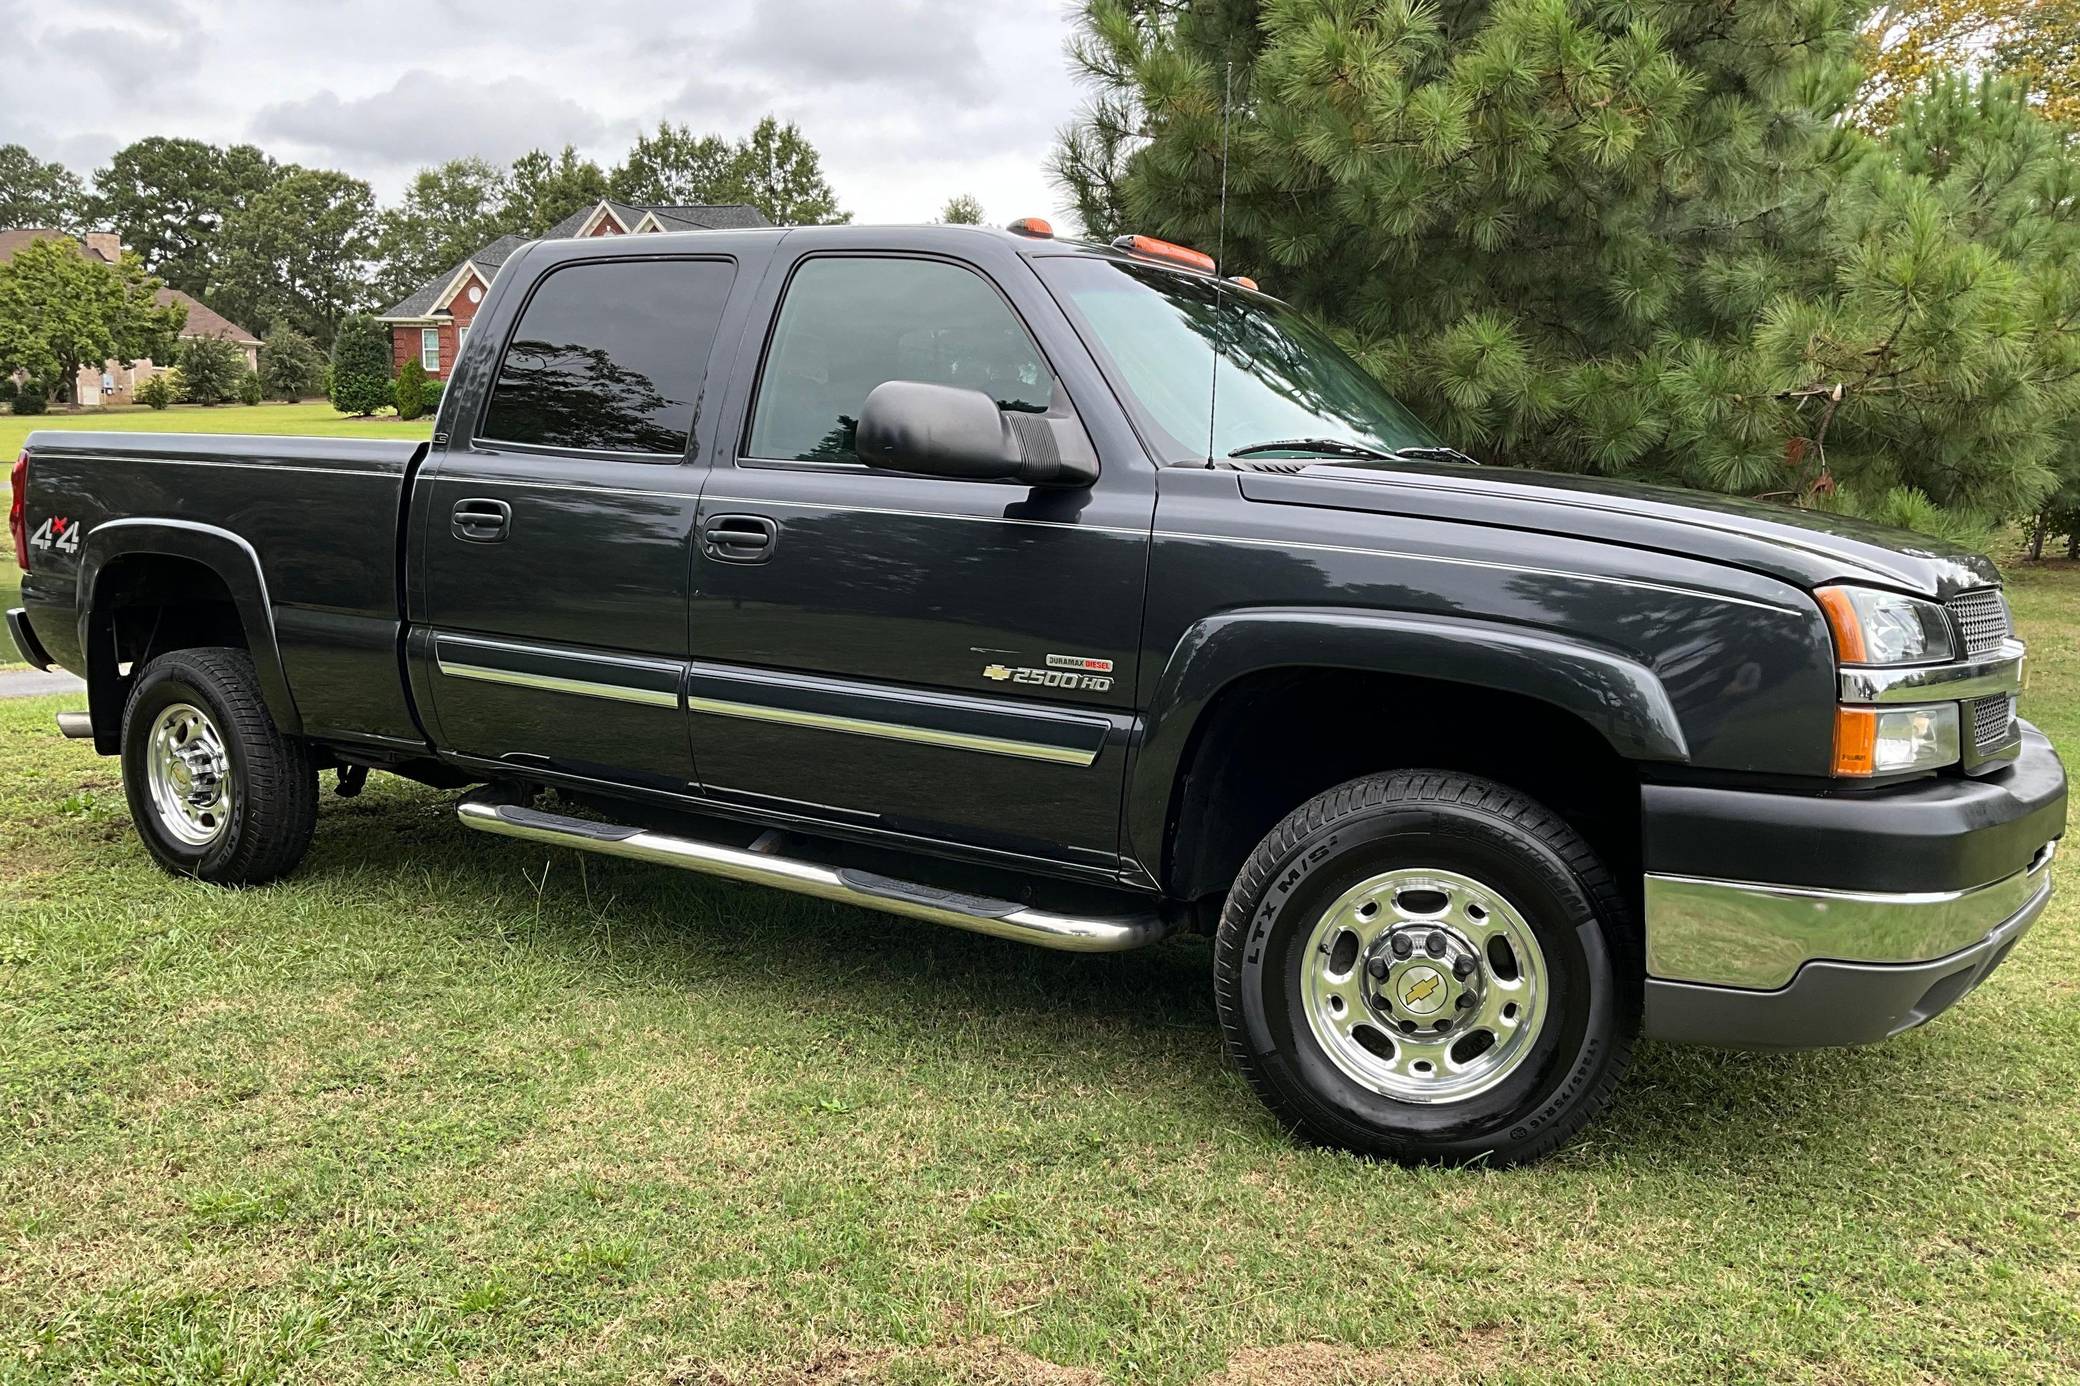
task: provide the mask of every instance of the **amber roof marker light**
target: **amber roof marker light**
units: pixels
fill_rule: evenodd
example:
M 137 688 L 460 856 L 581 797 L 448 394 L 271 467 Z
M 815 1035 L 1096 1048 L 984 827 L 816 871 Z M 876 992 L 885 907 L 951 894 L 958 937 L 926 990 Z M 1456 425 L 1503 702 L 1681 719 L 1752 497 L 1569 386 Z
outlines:
M 1148 236 L 1136 235 L 1121 235 L 1111 242 L 1112 248 L 1142 258 L 1169 262 L 1212 275 L 1217 267 L 1213 258 L 1203 252 Z
M 1040 217 L 1024 217 L 1009 223 L 1007 229 L 1014 234 L 1036 238 L 1049 239 L 1054 238 L 1054 231 L 1050 222 Z

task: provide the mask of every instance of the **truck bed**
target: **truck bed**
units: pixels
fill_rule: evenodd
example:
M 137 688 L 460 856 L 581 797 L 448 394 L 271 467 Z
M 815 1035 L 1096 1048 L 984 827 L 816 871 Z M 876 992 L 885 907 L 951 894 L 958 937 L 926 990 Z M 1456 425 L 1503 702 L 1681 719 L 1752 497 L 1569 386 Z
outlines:
M 71 539 L 37 545 L 23 584 L 23 605 L 46 650 L 63 668 L 87 673 L 78 615 L 110 566 L 145 555 L 204 559 L 251 575 L 233 594 L 243 609 L 258 604 L 273 630 L 276 659 L 255 661 L 285 684 L 302 731 L 316 736 L 340 730 L 420 741 L 406 701 L 396 652 L 402 622 L 400 545 L 405 485 L 428 445 L 419 442 L 294 437 L 39 431 L 28 438 L 30 491 L 63 518 Z

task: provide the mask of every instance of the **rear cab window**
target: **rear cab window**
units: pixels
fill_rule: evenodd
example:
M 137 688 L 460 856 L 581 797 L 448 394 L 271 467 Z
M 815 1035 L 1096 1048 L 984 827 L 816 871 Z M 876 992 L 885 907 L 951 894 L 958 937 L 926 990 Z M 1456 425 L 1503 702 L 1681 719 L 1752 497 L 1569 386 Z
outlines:
M 856 463 L 855 436 L 861 408 L 872 390 L 888 380 L 918 381 L 981 390 L 1004 409 L 1044 415 L 1055 401 L 1056 379 L 1032 337 L 997 288 L 973 269 L 942 261 L 898 256 L 845 256 L 810 257 L 795 270 L 779 311 L 756 397 L 746 448 L 748 462 Z
M 734 263 L 721 259 L 581 260 L 554 269 L 535 287 L 504 350 L 477 439 L 494 447 L 598 454 L 675 463 L 685 456 L 713 348 L 735 274 Z

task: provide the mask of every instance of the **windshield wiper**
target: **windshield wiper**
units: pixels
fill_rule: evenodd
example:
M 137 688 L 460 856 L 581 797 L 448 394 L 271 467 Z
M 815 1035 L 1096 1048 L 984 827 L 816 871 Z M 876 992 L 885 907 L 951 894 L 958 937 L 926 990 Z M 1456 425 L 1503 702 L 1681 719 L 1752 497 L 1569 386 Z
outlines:
M 1396 454 L 1344 440 L 1317 438 L 1301 438 L 1253 444 L 1232 450 L 1228 456 L 1232 458 L 1244 458 L 1258 454 L 1282 451 L 1319 453 L 1334 456 L 1384 460 L 1394 460 Z
M 1440 445 L 1405 447 L 1394 450 L 1392 460 L 1434 460 L 1480 466 L 1479 460 L 1455 448 Z

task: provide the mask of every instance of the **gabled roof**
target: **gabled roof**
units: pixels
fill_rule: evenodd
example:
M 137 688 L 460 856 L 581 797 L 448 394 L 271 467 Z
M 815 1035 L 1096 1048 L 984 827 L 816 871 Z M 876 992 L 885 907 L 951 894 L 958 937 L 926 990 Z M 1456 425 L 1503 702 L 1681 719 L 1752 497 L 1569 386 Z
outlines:
M 509 257 L 528 241 L 514 234 L 500 237 L 442 273 L 424 282 L 409 296 L 378 316 L 382 321 L 426 319 L 443 310 L 466 277 L 465 271 L 472 271 L 488 286 L 496 276 L 498 270 Z
M 17 229 L 0 229 L 0 263 L 7 263 L 20 250 L 38 240 L 58 238 L 66 234 L 50 228 L 21 228 Z
M 224 340 L 240 346 L 259 346 L 263 343 L 250 332 L 226 319 L 203 303 L 180 291 L 163 287 L 154 294 L 156 303 L 164 307 L 178 302 L 187 308 L 187 317 L 180 334 L 183 338 L 209 337 Z
M 648 206 L 624 203 L 607 199 L 578 210 L 549 228 L 541 239 L 568 239 L 582 234 L 604 213 L 611 213 L 624 232 L 635 232 L 651 225 L 662 231 L 757 228 L 771 225 L 757 209 L 747 204 Z M 510 235 L 499 238 L 471 256 L 419 286 L 412 294 L 377 316 L 385 322 L 421 322 L 442 315 L 465 279 L 465 271 L 473 269 L 487 286 L 510 255 L 527 242 L 526 238 Z

